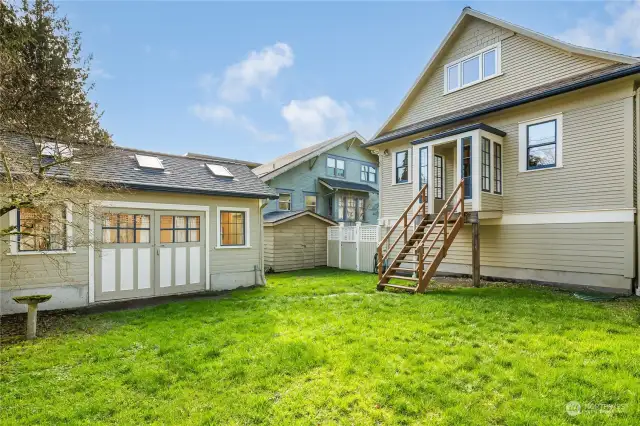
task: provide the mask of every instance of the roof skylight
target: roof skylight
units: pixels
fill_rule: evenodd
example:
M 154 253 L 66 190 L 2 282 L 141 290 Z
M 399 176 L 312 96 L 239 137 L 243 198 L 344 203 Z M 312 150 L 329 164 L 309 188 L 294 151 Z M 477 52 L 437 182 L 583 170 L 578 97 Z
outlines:
M 67 145 L 54 142 L 43 142 L 40 146 L 42 156 L 51 157 L 55 157 L 70 158 L 74 155 L 72 149 Z
M 161 161 L 156 157 L 144 155 L 140 155 L 136 154 L 135 157 L 140 167 L 145 168 L 163 170 L 164 167 Z
M 232 173 L 225 167 L 220 165 L 214 164 L 206 164 L 206 165 L 212 173 L 216 176 L 223 177 L 232 178 L 234 177 Z

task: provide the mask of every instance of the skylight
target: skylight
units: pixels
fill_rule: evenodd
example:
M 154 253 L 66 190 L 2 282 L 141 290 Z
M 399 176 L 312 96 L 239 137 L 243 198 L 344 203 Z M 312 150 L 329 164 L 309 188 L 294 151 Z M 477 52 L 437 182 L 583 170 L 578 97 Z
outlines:
M 42 156 L 49 157 L 54 157 L 71 158 L 73 155 L 72 149 L 67 145 L 54 142 L 45 142 L 40 145 L 41 149 Z
M 209 169 L 215 176 L 232 178 L 234 177 L 232 173 L 225 167 L 220 165 L 214 164 L 206 164 L 206 165 Z
M 135 157 L 140 167 L 145 168 L 163 170 L 164 167 L 161 161 L 156 157 L 136 154 Z

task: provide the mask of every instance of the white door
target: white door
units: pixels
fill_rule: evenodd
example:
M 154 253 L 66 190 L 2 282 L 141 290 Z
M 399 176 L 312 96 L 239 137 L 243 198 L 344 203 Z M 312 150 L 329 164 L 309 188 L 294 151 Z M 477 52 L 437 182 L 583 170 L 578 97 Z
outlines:
M 205 290 L 205 238 L 206 226 L 203 212 L 167 211 L 155 211 L 155 232 L 156 236 L 155 257 L 155 295 L 161 295 Z
M 109 209 L 104 212 L 102 220 L 97 221 L 95 233 L 96 246 L 94 263 L 95 267 L 95 300 L 100 301 L 154 296 L 153 274 L 154 268 L 154 234 L 152 230 L 154 211 L 148 210 L 116 209 Z

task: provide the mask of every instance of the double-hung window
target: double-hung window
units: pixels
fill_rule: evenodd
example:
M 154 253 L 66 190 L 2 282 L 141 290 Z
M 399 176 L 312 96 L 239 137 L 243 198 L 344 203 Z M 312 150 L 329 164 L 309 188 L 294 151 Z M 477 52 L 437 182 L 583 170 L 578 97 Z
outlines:
M 486 192 L 490 192 L 491 190 L 491 141 L 483 136 L 481 142 L 481 187 L 482 191 Z
M 345 177 L 345 164 L 344 160 L 339 159 L 331 157 L 327 157 L 327 175 L 331 176 L 343 178 Z
M 445 93 L 451 92 L 493 77 L 499 74 L 500 66 L 500 45 L 498 44 L 484 49 L 476 53 L 448 64 L 445 67 L 444 73 Z
M 371 166 L 365 165 L 361 165 L 361 175 L 360 177 L 361 181 L 366 182 L 370 182 L 375 183 L 376 181 L 376 168 Z
M 17 232 L 19 233 L 19 239 L 18 250 L 22 252 L 37 251 L 62 251 L 67 249 L 66 225 L 66 206 L 59 206 L 46 212 L 42 212 L 36 209 L 30 208 L 22 208 L 18 210 Z
M 315 195 L 305 195 L 305 210 L 310 210 L 308 211 L 316 212 L 317 202 L 317 196 Z
M 291 194 L 289 193 L 281 193 L 279 194 L 278 203 L 278 210 L 290 211 L 291 209 Z
M 408 150 L 404 150 L 395 153 L 395 183 L 408 183 L 409 167 Z
M 527 125 L 526 130 L 527 156 L 527 169 L 530 170 L 556 166 L 557 130 L 557 121 L 556 119 L 539 123 Z

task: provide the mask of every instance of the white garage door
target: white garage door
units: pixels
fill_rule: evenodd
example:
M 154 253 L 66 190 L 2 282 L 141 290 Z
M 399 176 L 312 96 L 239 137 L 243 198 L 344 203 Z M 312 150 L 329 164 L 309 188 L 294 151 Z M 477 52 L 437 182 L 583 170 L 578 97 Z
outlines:
M 108 209 L 96 229 L 95 276 L 95 301 L 148 297 L 195 291 L 205 290 L 205 238 L 206 226 L 203 212 L 197 212 L 121 209 Z

